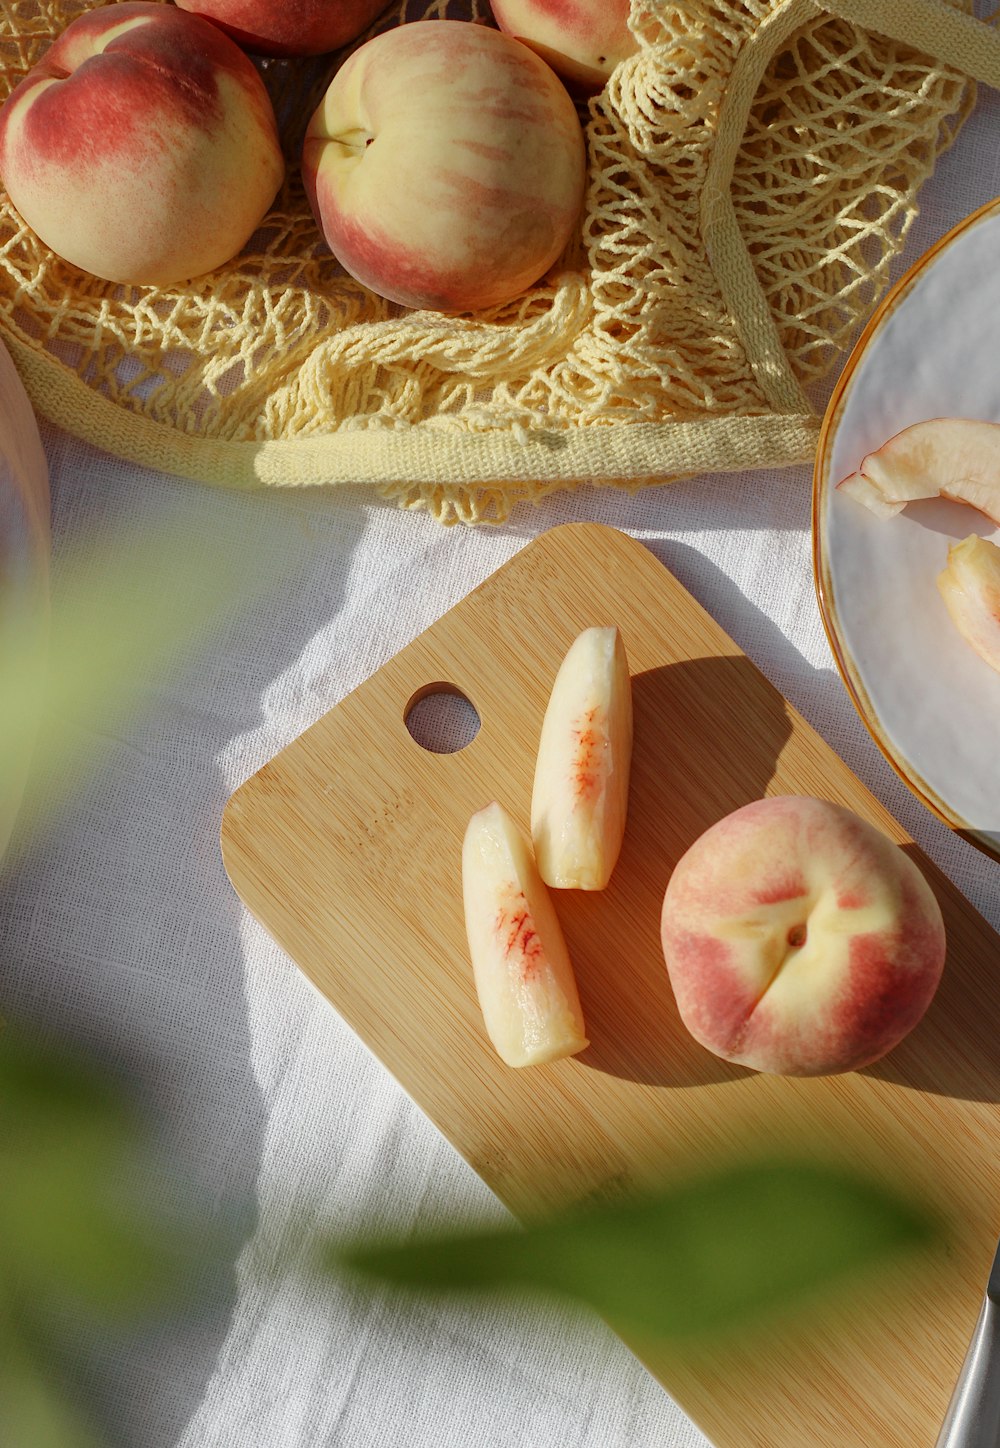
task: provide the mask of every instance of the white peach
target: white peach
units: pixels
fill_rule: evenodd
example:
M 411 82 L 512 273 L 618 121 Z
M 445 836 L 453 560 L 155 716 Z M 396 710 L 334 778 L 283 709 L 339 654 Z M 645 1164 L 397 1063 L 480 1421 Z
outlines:
M 179 7 L 214 21 L 239 44 L 254 52 L 272 56 L 296 56 L 315 55 L 339 49 L 360 35 L 386 6 L 387 0 L 175 0 Z
M 368 40 L 342 64 L 308 126 L 303 152 L 303 175 L 316 219 L 333 253 L 348 272 L 379 295 L 406 306 L 452 312 L 483 309 L 509 302 L 539 280 L 561 255 L 577 224 L 583 201 L 586 149 L 574 106 L 555 74 L 533 51 L 495 30 L 461 21 L 433 20 L 408 23 Z
M 663 951 L 681 1019 L 694 1037 L 716 1055 L 759 1071 L 807 1076 L 856 1070 L 882 1057 L 919 1023 L 937 988 L 945 959 L 945 932 L 938 901 L 915 863 L 880 831 L 842 806 L 809 797 L 775 796 L 752 803 L 719 820 L 688 849 L 671 874 L 664 900 L 661 925 Z
M 1000 424 L 956 418 L 937 418 L 915 424 L 894 435 L 878 449 L 864 457 L 857 471 L 840 481 L 837 489 L 858 500 L 879 517 L 893 517 L 910 502 L 939 497 L 971 505 L 1000 524 Z
M 504 1063 L 516 1067 L 541 1064 L 577 1053 L 588 1045 L 573 969 L 556 912 L 522 835 L 508 813 L 495 802 L 471 817 L 463 841 L 462 870 L 465 922 L 474 977 L 487 1034 Z
M 245 53 L 212 23 L 169 6 L 135 0 L 85 11 L 63 32 L 11 94 L 0 113 L 0 174 L 16 209 L 43 242 L 72 265 L 115 283 L 170 286 L 213 270 L 239 253 L 265 214 L 281 183 L 284 167 L 273 109 L 260 76 Z
M 950 547 L 946 567 L 937 578 L 937 585 L 949 614 L 960 634 L 977 654 L 994 669 L 1000 672 L 1000 548 L 995 544 L 976 535 L 972 535 Z
M 621 850 L 627 816 L 633 725 L 631 682 L 627 657 L 618 628 L 593 626 L 577 636 L 559 667 L 544 716 L 536 760 L 531 811 L 531 830 L 538 870 L 547 885 L 563 889 L 603 890 L 608 884 Z
M 586 93 L 600 90 L 618 64 L 637 50 L 637 42 L 627 23 L 631 7 L 630 0 L 490 0 L 494 18 L 502 30 L 532 47 L 572 88 Z

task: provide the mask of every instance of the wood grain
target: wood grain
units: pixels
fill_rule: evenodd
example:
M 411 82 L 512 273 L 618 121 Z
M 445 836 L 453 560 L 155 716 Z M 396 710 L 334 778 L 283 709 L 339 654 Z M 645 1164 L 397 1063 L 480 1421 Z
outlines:
M 227 806 L 221 835 L 226 869 L 247 906 L 501 1199 L 522 1219 L 563 1201 L 626 1193 L 726 1160 L 778 1155 L 853 1164 L 879 1179 L 916 1189 L 948 1225 L 947 1250 L 911 1257 L 775 1323 L 707 1349 L 629 1341 L 632 1348 L 720 1448 L 932 1448 L 976 1317 L 1000 1224 L 1000 1072 L 1000 940 L 827 746 L 645 547 L 612 529 L 587 524 L 558 528 L 542 535 L 241 787 Z M 924 1022 L 888 1058 L 863 1072 L 812 1081 L 759 1076 L 719 1061 L 690 1039 L 677 1017 L 658 943 L 659 909 L 670 869 L 693 838 L 723 814 L 769 792 L 815 794 L 854 808 L 911 851 L 939 894 L 950 938 L 945 980 Z M 461 840 L 469 814 L 496 797 L 527 830 L 534 754 L 549 689 L 564 651 L 583 627 L 616 623 L 622 630 L 634 679 L 635 749 L 629 823 L 616 877 L 602 895 L 560 894 L 556 899 L 576 968 L 591 1046 L 578 1058 L 520 1072 L 503 1067 L 485 1039 L 466 953 L 460 885 Z M 461 690 L 477 708 L 482 726 L 473 743 L 454 755 L 431 754 L 415 744 L 404 723 L 411 701 L 438 684 Z

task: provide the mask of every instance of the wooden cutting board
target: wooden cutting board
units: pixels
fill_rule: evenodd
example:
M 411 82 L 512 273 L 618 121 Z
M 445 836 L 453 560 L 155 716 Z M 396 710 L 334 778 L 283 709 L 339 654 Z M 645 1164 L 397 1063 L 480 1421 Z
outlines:
M 827 746 L 645 547 L 610 528 L 573 524 L 543 534 L 242 786 L 227 806 L 221 833 L 226 869 L 247 906 L 500 1198 L 522 1219 L 556 1203 L 641 1189 L 715 1163 L 778 1154 L 853 1165 L 890 1184 L 914 1186 L 950 1224 L 947 1250 L 908 1259 L 803 1307 L 796 1316 L 704 1348 L 629 1344 L 720 1448 L 932 1448 L 973 1327 L 1000 1228 L 1000 939 Z M 657 938 L 660 901 L 673 864 L 696 836 L 725 813 L 771 792 L 811 794 L 842 802 L 910 849 L 939 895 L 950 938 L 945 980 L 924 1022 L 891 1055 L 863 1072 L 809 1081 L 759 1076 L 721 1062 L 693 1042 L 677 1017 Z M 460 844 L 469 814 L 496 797 L 527 827 L 535 746 L 551 682 L 569 642 L 586 626 L 615 623 L 622 629 L 634 679 L 635 751 L 627 838 L 612 885 L 603 895 L 559 894 L 557 903 L 575 964 L 592 1045 L 576 1059 L 518 1072 L 502 1066 L 484 1036 L 466 952 L 460 886 Z M 431 754 L 414 742 L 404 721 L 413 701 L 444 686 L 463 693 L 480 713 L 481 729 L 471 745 L 454 754 Z

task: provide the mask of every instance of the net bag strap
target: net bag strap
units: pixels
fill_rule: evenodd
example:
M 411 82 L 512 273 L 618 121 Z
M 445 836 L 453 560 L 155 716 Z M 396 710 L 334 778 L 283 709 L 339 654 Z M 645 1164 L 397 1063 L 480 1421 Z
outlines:
M 822 0 L 822 8 L 864 28 L 900 41 L 979 81 L 1000 89 L 1000 32 L 987 22 L 959 10 L 941 0 Z
M 812 410 L 786 356 L 775 318 L 760 283 L 737 220 L 731 189 L 734 167 L 747 127 L 750 112 L 768 65 L 798 28 L 816 13 L 813 0 L 780 0 L 759 23 L 738 54 L 727 85 L 718 118 L 716 141 L 706 172 L 701 196 L 700 221 L 702 238 L 711 267 L 729 313 L 737 325 L 746 359 L 771 410 L 780 414 L 809 414 Z
M 778 0 L 740 51 L 729 79 L 718 121 L 717 140 L 706 174 L 701 200 L 701 233 L 709 260 L 729 312 L 738 327 L 746 358 L 764 398 L 776 414 L 805 415 L 812 410 L 787 358 L 775 318 L 762 289 L 739 226 L 731 194 L 733 170 L 755 98 L 768 65 L 800 26 L 822 9 L 861 27 L 896 39 L 975 79 L 1000 88 L 1000 33 L 989 25 L 938 0 L 820 0 Z

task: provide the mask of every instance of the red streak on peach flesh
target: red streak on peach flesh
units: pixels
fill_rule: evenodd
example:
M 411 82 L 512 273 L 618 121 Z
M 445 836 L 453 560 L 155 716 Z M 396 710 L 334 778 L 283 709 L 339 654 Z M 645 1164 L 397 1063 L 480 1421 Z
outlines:
M 510 906 L 501 906 L 497 913 L 495 928 L 498 937 L 502 940 L 505 953 L 510 957 L 518 960 L 523 980 L 527 981 L 537 976 L 544 961 L 544 949 L 525 897 L 520 893 Z
M 598 791 L 600 780 L 599 766 L 602 749 L 602 735 L 593 727 L 598 711 L 596 706 L 585 712 L 579 726 L 571 732 L 576 742 L 576 749 L 572 777 L 576 794 L 583 799 L 591 798 Z

